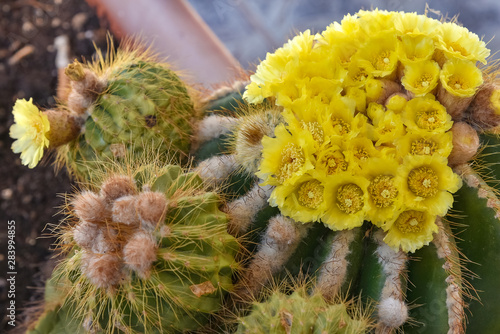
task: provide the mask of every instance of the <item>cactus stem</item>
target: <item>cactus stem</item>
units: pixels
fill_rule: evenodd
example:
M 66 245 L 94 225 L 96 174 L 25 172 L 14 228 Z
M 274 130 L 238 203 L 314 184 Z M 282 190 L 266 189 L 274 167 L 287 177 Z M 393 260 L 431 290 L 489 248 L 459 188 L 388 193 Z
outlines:
M 355 238 L 355 234 L 353 230 L 344 230 L 339 232 L 334 238 L 332 242 L 332 246 L 329 255 L 325 260 L 318 277 L 317 290 L 319 290 L 326 300 L 331 300 L 339 295 L 342 286 L 346 280 L 347 268 L 349 264 L 347 256 L 350 252 L 349 248 L 351 243 Z
M 269 198 L 274 187 L 270 186 L 260 186 L 259 184 L 255 184 L 251 190 L 243 196 L 234 200 L 226 205 L 223 211 L 229 214 L 230 218 L 228 225 L 228 230 L 231 235 L 241 235 L 247 232 L 249 228 L 254 221 L 258 212 L 266 205 Z
M 310 226 L 295 221 L 290 218 L 279 215 L 270 219 L 269 224 L 261 242 L 260 247 L 247 268 L 244 272 L 238 287 L 235 288 L 235 295 L 243 301 L 252 299 L 263 288 L 265 284 L 271 280 L 273 275 L 279 272 L 295 251 L 301 240 L 305 237 Z
M 193 141 L 198 145 L 204 143 L 212 139 L 217 138 L 232 131 L 238 123 L 238 119 L 234 117 L 229 117 L 216 115 L 212 115 L 205 118 L 199 122 L 198 126 L 198 130 L 196 135 Z
M 465 329 L 465 316 L 463 295 L 462 286 L 462 279 L 460 261 L 458 257 L 457 252 L 450 241 L 451 233 L 449 226 L 445 227 L 445 223 L 438 216 L 436 223 L 439 229 L 438 232 L 433 241 L 437 249 L 437 254 L 440 259 L 444 259 L 445 261 L 443 268 L 449 275 L 446 280 L 448 286 L 446 289 L 447 298 L 446 299 L 446 303 L 448 310 L 448 319 L 449 329 L 448 334 L 457 334 L 464 333 Z
M 215 156 L 210 158 L 203 161 L 196 167 L 194 171 L 208 184 L 213 186 L 225 181 L 230 174 L 237 170 L 238 164 L 236 163 L 234 155 L 224 155 L 220 156 Z
M 400 250 L 396 252 L 389 246 L 383 242 L 384 234 L 380 229 L 372 235 L 378 245 L 376 250 L 376 254 L 381 264 L 386 277 L 380 298 L 380 302 L 378 306 L 378 322 L 376 328 L 376 333 L 388 333 L 404 324 L 408 319 L 408 308 L 405 302 L 405 288 L 402 283 L 402 277 L 405 277 L 405 273 L 408 257 L 406 253 Z

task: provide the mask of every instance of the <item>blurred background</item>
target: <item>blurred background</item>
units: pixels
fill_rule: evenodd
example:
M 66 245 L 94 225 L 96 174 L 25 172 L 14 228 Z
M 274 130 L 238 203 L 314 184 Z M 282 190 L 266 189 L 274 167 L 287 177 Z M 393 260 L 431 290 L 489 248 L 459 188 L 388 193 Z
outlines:
M 16 299 L 17 319 L 21 322 L 23 310 L 42 298 L 43 281 L 50 273 L 55 262 L 49 249 L 53 239 L 44 236 L 48 231 L 43 229 L 49 223 L 55 224 L 61 219 L 57 207 L 63 204 L 61 194 L 72 191 L 74 187 L 63 170 L 55 174 L 49 157 L 41 166 L 31 170 L 21 165 L 18 155 L 14 155 L 10 149 L 9 127 L 14 123 L 11 111 L 16 99 L 32 97 L 35 103 L 44 109 L 54 105 L 58 82 L 58 63 L 74 59 L 91 59 L 95 47 L 106 48 L 106 34 L 110 30 L 118 39 L 132 33 L 152 42 L 160 53 L 189 74 L 191 81 L 198 81 L 208 88 L 212 87 L 219 81 L 229 81 L 238 75 L 238 66 L 249 71 L 270 52 L 279 47 L 297 32 L 309 29 L 313 32 L 320 32 L 333 21 L 340 21 L 345 14 L 373 8 L 401 11 L 414 11 L 422 14 L 427 10 L 429 16 L 438 18 L 442 15 L 449 17 L 458 16 L 458 21 L 487 42 L 493 54 L 500 49 L 500 38 L 492 39 L 500 30 L 500 3 L 496 0 L 461 1 L 457 0 L 424 1 L 416 0 L 376 0 L 372 1 L 352 0 L 348 1 L 334 0 L 157 0 L 133 1 L 115 0 L 0 0 L 0 270 L 0 332 L 9 328 L 5 315 L 8 285 L 6 280 L 7 266 L 6 250 L 7 222 L 13 219 L 16 223 Z M 193 21 L 203 28 L 216 48 L 212 52 L 202 43 L 190 42 Z M 190 15 L 186 20 L 176 12 L 179 4 L 188 9 Z M 175 58 L 183 49 L 189 57 Z M 222 73 L 221 77 L 211 73 L 210 70 Z M 186 64 L 183 58 L 190 58 Z

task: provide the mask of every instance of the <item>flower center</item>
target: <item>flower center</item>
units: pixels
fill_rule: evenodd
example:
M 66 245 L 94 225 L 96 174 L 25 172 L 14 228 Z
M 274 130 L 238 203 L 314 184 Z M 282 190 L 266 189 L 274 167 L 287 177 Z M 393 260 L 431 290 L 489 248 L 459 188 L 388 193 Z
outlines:
M 456 89 L 464 89 L 464 90 L 469 88 L 469 84 L 468 83 L 464 81 L 462 77 L 456 75 L 452 75 L 449 79 L 448 81 L 448 85 Z
M 417 115 L 417 119 L 416 123 L 419 128 L 427 130 L 433 130 L 439 127 L 441 122 L 440 119 L 440 115 L 438 111 L 436 110 L 429 110 L 425 111 L 421 111 L 417 112 L 416 117 Z
M 411 148 L 410 153 L 413 155 L 430 155 L 434 154 L 437 150 L 437 146 L 439 146 L 434 141 L 421 138 L 423 139 L 414 140 L 411 144 Z
M 367 151 L 363 148 L 358 148 L 354 149 L 354 157 L 362 161 L 364 161 L 370 157 Z
M 350 124 L 349 124 L 343 120 L 338 118 L 332 118 L 332 124 L 334 129 L 338 134 L 343 135 L 348 134 L 350 131 Z
M 395 187 L 392 176 L 383 175 L 379 175 L 371 182 L 368 188 L 368 191 L 371 196 L 377 208 L 384 208 L 388 207 L 394 203 L 395 199 L 398 195 L 398 189 Z
M 427 88 L 432 80 L 432 76 L 429 74 L 423 74 L 417 81 L 415 86 L 417 87 L 415 88 Z
M 281 165 L 280 166 L 277 174 L 277 178 L 280 183 L 284 183 L 288 179 L 295 173 L 304 165 L 305 159 L 302 149 L 293 143 L 288 143 L 282 151 Z
M 319 181 L 314 180 L 310 181 L 304 183 L 300 188 L 298 192 L 298 200 L 301 205 L 311 209 L 316 209 L 320 206 L 323 201 L 323 194 L 324 188 Z
M 383 51 L 376 57 L 374 63 L 373 62 L 374 67 L 378 70 L 385 70 L 389 68 L 390 66 L 390 51 Z
M 347 163 L 343 154 L 339 149 L 335 151 L 326 153 L 321 159 L 320 163 L 326 170 L 327 175 L 331 175 L 335 174 L 339 172 L 346 171 L 348 167 L 348 163 Z
M 355 184 L 347 184 L 340 187 L 337 194 L 337 205 L 341 211 L 347 214 L 354 214 L 362 209 L 364 205 L 363 196 L 363 192 L 361 188 Z
M 431 168 L 424 166 L 411 170 L 408 176 L 408 186 L 411 192 L 412 192 L 417 196 L 426 198 L 435 196 L 438 191 L 438 177 L 435 172 Z
M 399 231 L 405 234 L 408 233 L 418 233 L 422 231 L 425 220 L 424 212 L 412 210 L 408 210 L 400 214 L 395 223 L 395 224 Z
M 323 130 L 318 122 L 308 122 L 302 121 L 301 124 L 302 129 L 303 129 L 311 133 L 312 136 L 314 141 L 321 145 L 323 143 L 324 139 L 324 134 Z

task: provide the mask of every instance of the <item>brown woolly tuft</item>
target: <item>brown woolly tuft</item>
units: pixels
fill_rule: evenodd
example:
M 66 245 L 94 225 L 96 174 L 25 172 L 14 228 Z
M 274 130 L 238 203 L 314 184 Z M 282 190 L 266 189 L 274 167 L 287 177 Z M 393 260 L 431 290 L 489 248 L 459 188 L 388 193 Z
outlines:
M 474 97 L 473 96 L 469 97 L 462 97 L 456 96 L 447 91 L 441 84 L 439 84 L 437 90 L 436 96 L 438 101 L 445 107 L 447 111 L 451 116 L 454 121 L 459 121 L 463 119 L 465 110 L 469 107 Z
M 136 185 L 134 179 L 128 176 L 122 175 L 115 175 L 106 179 L 101 186 L 100 194 L 109 202 L 114 201 L 121 197 L 129 195 L 135 195 L 137 192 Z
M 451 130 L 453 134 L 453 148 L 448 158 L 448 162 L 450 166 L 456 166 L 467 162 L 473 159 L 473 157 L 477 154 L 480 144 L 479 137 L 475 129 L 474 129 L 468 124 L 464 122 L 455 122 Z
M 157 259 L 157 246 L 152 236 L 143 232 L 138 232 L 132 236 L 123 249 L 124 261 L 127 266 L 136 272 L 141 278 L 145 279 L 149 277 L 152 264 Z
M 86 221 L 82 221 L 74 227 L 73 232 L 73 239 L 78 246 L 85 249 L 91 249 L 93 245 L 98 238 L 100 233 L 101 233 L 100 228 L 98 225 Z
M 500 84 L 496 82 L 491 82 L 483 85 L 478 92 L 475 97 L 470 106 L 470 115 L 471 121 L 481 129 L 487 129 L 496 127 L 500 125 L 500 110 L 494 106 L 491 100 L 493 93 L 500 91 Z M 497 101 L 497 106 L 500 102 L 500 101 Z
M 102 196 L 96 194 L 90 191 L 85 191 L 80 194 L 76 196 L 72 203 L 75 213 L 81 220 L 86 221 L 92 223 L 103 223 L 107 221 L 111 218 L 111 211 L 108 206 L 105 200 Z
M 138 225 L 139 223 L 139 219 L 137 214 L 135 205 L 137 200 L 136 196 L 129 195 L 121 197 L 114 201 L 112 208 L 112 218 L 113 222 L 119 223 L 131 226 Z
M 168 202 L 164 194 L 159 192 L 145 191 L 136 196 L 137 199 L 135 204 L 135 208 L 140 221 L 142 227 L 148 230 L 152 230 L 156 229 L 157 225 L 165 219 L 165 215 L 167 210 L 167 206 Z
M 118 285 L 123 276 L 122 269 L 122 262 L 120 258 L 113 254 L 98 254 L 87 252 L 85 252 L 82 257 L 82 264 L 81 269 L 91 283 L 99 288 L 103 288 L 106 289 Z
M 77 116 L 70 114 L 67 110 L 61 109 L 50 109 L 43 112 L 48 118 L 50 125 L 50 129 L 47 135 L 49 142 L 50 148 L 55 148 L 68 143 L 79 136 L 81 131 L 81 128 L 83 124 L 83 119 Z

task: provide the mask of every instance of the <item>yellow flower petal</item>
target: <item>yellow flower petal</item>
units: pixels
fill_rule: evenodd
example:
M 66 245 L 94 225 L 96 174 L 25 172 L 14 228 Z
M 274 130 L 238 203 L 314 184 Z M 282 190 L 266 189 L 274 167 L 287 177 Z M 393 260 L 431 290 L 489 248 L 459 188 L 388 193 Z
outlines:
M 409 100 L 402 114 L 403 122 L 407 126 L 408 132 L 440 133 L 443 133 L 449 130 L 453 124 L 450 114 L 447 113 L 446 108 L 437 101 L 426 97 L 420 97 Z
M 15 124 L 11 126 L 10 133 L 11 138 L 16 139 L 12 145 L 12 150 L 16 153 L 21 153 L 21 157 L 22 163 L 30 168 L 34 168 L 42 158 L 44 151 L 49 145 L 49 141 L 47 135 L 50 129 L 50 125 L 47 117 L 32 103 L 32 98 L 28 101 L 24 100 L 17 100 L 13 109 L 14 120 Z
M 434 61 L 429 60 L 416 63 L 409 64 L 405 66 L 404 75 L 401 81 L 406 90 L 410 91 L 414 96 L 419 97 L 424 96 L 428 93 L 435 89 L 438 83 L 440 68 L 438 64 Z
M 470 97 L 475 94 L 479 86 L 483 83 L 483 79 L 481 71 L 471 61 L 463 60 L 457 60 L 453 59 L 446 62 L 444 65 L 440 74 L 440 79 L 441 83 L 446 90 L 454 96 L 463 97 Z
M 471 32 L 466 28 L 450 22 L 448 22 L 441 25 L 437 35 L 438 37 L 438 42 L 436 47 L 444 52 L 448 59 L 460 59 L 474 61 L 472 62 L 479 61 L 486 65 L 486 59 L 490 54 L 490 50 L 486 48 L 485 42 L 479 39 L 477 35 Z

